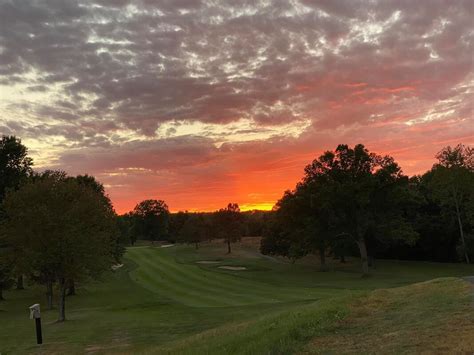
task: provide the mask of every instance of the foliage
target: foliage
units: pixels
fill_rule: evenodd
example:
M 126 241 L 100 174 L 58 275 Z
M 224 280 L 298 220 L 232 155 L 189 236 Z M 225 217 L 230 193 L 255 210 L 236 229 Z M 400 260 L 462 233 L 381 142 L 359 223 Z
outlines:
M 5 217 L 1 205 L 6 193 L 10 190 L 16 190 L 31 176 L 33 161 L 27 154 L 28 150 L 21 142 L 21 140 L 13 136 L 2 136 L 0 143 L 0 223 Z M 11 247 L 1 235 L 0 237 L 0 301 L 2 298 L 2 290 L 11 287 L 13 282 L 12 279 L 13 275 L 19 276 L 23 274 L 24 270 L 24 263 L 22 257 L 22 251 Z
M 276 255 L 281 255 L 289 258 L 293 263 L 298 259 L 308 254 L 311 248 L 311 240 L 308 215 L 310 212 L 304 207 L 304 198 L 300 191 L 291 192 L 286 190 L 282 199 L 277 202 L 275 214 L 271 220 L 269 225 L 264 234 L 264 237 L 261 242 L 261 251 L 263 254 Z
M 28 150 L 21 142 L 21 140 L 13 136 L 3 136 L 0 141 L 0 203 L 1 203 L 8 189 L 17 189 L 23 181 L 24 182 L 32 173 L 32 167 L 33 163 L 32 159 L 27 156 Z
M 264 232 L 266 224 L 267 224 L 270 217 L 272 213 L 268 211 L 261 211 L 255 210 L 253 211 L 248 211 L 242 212 L 243 218 L 243 222 L 245 226 L 245 235 L 253 237 L 258 236 L 262 236 Z
M 473 253 L 466 241 L 465 230 L 469 233 L 474 230 L 474 225 L 470 224 L 471 218 L 472 205 L 474 198 L 474 149 L 460 144 L 453 148 L 448 146 L 439 152 L 437 156 L 438 163 L 434 165 L 429 173 L 431 176 L 429 177 L 434 199 L 439 203 L 442 209 L 445 209 L 451 213 L 456 221 L 458 229 L 460 246 L 458 248 L 461 254 L 465 259 L 468 264 L 470 261 L 469 254 Z
M 358 244 L 362 261 L 364 274 L 368 274 L 368 259 L 367 244 L 370 239 L 376 239 L 379 244 L 395 240 L 413 243 L 417 236 L 406 216 L 415 202 L 409 192 L 408 178 L 404 176 L 396 162 L 389 156 L 383 157 L 370 152 L 360 144 L 352 148 L 346 145 L 339 145 L 335 151 L 327 151 L 305 168 L 305 175 L 293 192 L 286 192 L 283 198 L 276 204 L 276 214 L 279 225 L 284 227 L 279 233 L 286 240 L 291 239 L 290 247 L 296 243 L 298 251 L 305 244 L 307 254 L 319 250 L 322 263 L 324 267 L 325 250 L 329 246 L 337 247 L 341 251 L 340 237 L 349 236 Z
M 65 320 L 64 295 L 67 280 L 75 280 L 90 276 L 95 278 L 111 266 L 117 257 L 116 242 L 115 215 L 110 204 L 104 202 L 103 195 L 93 188 L 74 179 L 67 178 L 64 174 L 49 172 L 20 187 L 17 191 L 8 193 L 3 205 L 7 218 L 4 227 L 9 245 L 22 250 L 26 267 L 34 280 L 45 282 L 58 281 L 60 289 L 60 309 L 59 320 Z
M 13 276 L 13 261 L 11 249 L 5 240 L 4 236 L 0 235 L 0 301 L 4 300 L 3 293 L 4 290 L 8 290 L 14 283 Z
M 169 212 L 168 207 L 164 201 L 149 199 L 150 200 L 145 200 L 136 205 L 132 213 L 134 221 L 133 226 L 133 233 L 140 239 L 144 239 L 153 241 L 160 240 L 166 240 L 169 235 L 168 231 L 169 225 Z
M 180 212 L 170 214 L 169 223 L 169 230 L 170 238 L 174 241 L 179 238 L 179 236 L 180 232 L 184 225 L 187 221 L 190 215 L 190 213 L 186 211 L 178 211 Z
M 244 232 L 244 228 L 242 215 L 239 208 L 238 204 L 234 203 L 229 203 L 227 207 L 223 209 L 221 209 L 214 213 L 214 227 L 217 233 L 218 237 L 223 238 L 228 247 L 228 253 L 231 253 L 231 243 L 234 243 L 240 240 Z
M 133 246 L 137 239 L 137 237 L 133 230 L 134 226 L 134 217 L 132 213 L 127 213 L 123 215 L 117 216 L 117 224 L 119 232 L 119 240 L 122 245 L 128 245 L 128 244 Z
M 203 214 L 192 213 L 188 215 L 186 220 L 182 226 L 179 231 L 178 237 L 178 241 L 187 243 L 188 244 L 194 244 L 197 249 L 202 241 L 209 239 L 209 235 L 210 225 L 206 221 Z

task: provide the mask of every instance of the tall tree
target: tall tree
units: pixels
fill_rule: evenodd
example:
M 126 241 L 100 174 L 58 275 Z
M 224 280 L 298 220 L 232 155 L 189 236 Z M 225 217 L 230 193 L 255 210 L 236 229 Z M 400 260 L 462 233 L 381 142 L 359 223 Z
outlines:
M 305 176 L 302 182 L 318 184 L 325 186 L 327 206 L 338 221 L 336 225 L 340 234 L 348 235 L 352 237 L 358 246 L 362 262 L 363 274 L 367 275 L 369 271 L 367 240 L 370 236 L 377 238 L 396 238 L 411 243 L 418 237 L 404 217 L 403 194 L 408 185 L 408 178 L 403 175 L 399 166 L 390 156 L 383 157 L 368 151 L 361 143 L 352 148 L 346 145 L 339 145 L 335 151 L 328 151 L 305 168 Z
M 209 226 L 202 215 L 197 213 L 190 213 L 188 217 L 179 231 L 178 240 L 184 242 L 188 244 L 194 244 L 195 248 L 198 249 L 200 243 L 209 238 Z
M 189 218 L 191 214 L 189 212 L 185 211 L 178 211 L 180 212 L 170 214 L 169 231 L 170 237 L 172 240 L 176 240 L 180 238 L 180 234 L 181 230 Z
M 469 253 L 464 230 L 469 219 L 469 207 L 474 197 L 474 148 L 460 144 L 453 148 L 449 146 L 441 150 L 436 157 L 438 161 L 431 170 L 431 181 L 435 195 L 443 206 L 453 211 L 456 221 L 458 229 L 462 252 L 466 262 L 470 263 Z
M 310 253 L 310 234 L 306 228 L 307 214 L 304 210 L 304 206 L 303 201 L 297 191 L 286 191 L 283 196 L 276 204 L 274 208 L 274 214 L 268 224 L 261 242 L 260 250 L 263 254 L 284 256 L 289 258 L 292 263 Z
M 120 237 L 120 242 L 125 245 L 129 244 L 133 246 L 136 241 L 136 237 L 137 237 L 133 231 L 134 216 L 130 212 L 123 215 L 117 216 L 117 224 L 119 229 Z
M 90 187 L 79 183 L 74 179 L 62 178 L 64 174 L 48 173 L 22 186 L 18 190 L 7 193 L 3 206 L 6 216 L 4 227 L 9 244 L 23 249 L 28 268 L 36 280 L 57 281 L 59 286 L 59 321 L 65 321 L 65 301 L 67 280 L 74 280 L 86 277 L 96 277 L 111 266 L 115 258 L 114 244 L 116 236 L 115 213 L 104 200 L 102 195 Z
M 134 217 L 134 233 L 142 239 L 151 240 L 153 244 L 155 240 L 163 240 L 168 237 L 169 219 L 169 212 L 168 207 L 164 201 L 149 199 L 141 202 L 135 207 L 132 213 Z
M 239 240 L 243 233 L 243 218 L 240 212 L 239 204 L 235 203 L 229 203 L 227 207 L 216 212 L 215 211 L 214 220 L 215 228 L 218 232 L 217 234 L 222 237 L 227 245 L 228 249 L 228 254 L 232 253 L 231 252 L 231 244 Z
M 28 155 L 28 148 L 22 144 L 20 139 L 13 136 L 3 136 L 0 141 L 0 206 L 8 190 L 15 190 L 31 176 L 33 161 Z M 17 289 L 23 289 L 23 281 L 24 265 L 22 251 L 9 248 L 9 259 L 3 258 L 3 265 L 0 266 L 5 274 L 8 268 L 14 268 L 10 272 L 16 273 L 17 283 Z M 3 287 L 12 286 L 10 282 L 5 282 Z M 0 212 L 0 221 L 3 215 Z M 5 244 L 3 248 L 8 248 Z
M 23 182 L 31 175 L 33 162 L 31 158 L 28 155 L 28 149 L 20 142 L 22 141 L 14 136 L 3 136 L 0 141 L 0 203 L 1 203 L 8 189 L 17 189 L 20 185 Z
M 13 263 L 11 249 L 5 240 L 5 236 L 0 234 L 0 301 L 4 301 L 3 291 L 8 289 L 12 286 L 14 281 L 12 272 L 13 268 Z

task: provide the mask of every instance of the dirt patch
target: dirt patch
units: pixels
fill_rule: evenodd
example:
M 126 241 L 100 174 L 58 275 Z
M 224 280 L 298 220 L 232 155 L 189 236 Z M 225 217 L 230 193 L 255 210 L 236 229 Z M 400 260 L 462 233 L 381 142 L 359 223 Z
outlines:
M 220 261 L 204 260 L 200 261 L 195 262 L 198 264 L 216 264 L 220 263 Z
M 167 248 L 172 247 L 175 245 L 173 244 L 164 244 L 166 245 L 161 245 L 161 248 Z
M 247 268 L 242 266 L 220 266 L 217 268 L 223 269 L 235 271 L 238 271 L 247 270 Z
M 112 270 L 116 270 L 124 266 L 123 264 L 114 264 L 116 265 L 112 265 L 111 268 Z

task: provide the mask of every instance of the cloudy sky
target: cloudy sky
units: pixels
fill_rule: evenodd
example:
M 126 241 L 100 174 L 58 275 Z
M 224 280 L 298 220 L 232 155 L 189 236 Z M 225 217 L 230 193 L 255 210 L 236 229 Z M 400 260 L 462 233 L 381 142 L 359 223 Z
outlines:
M 370 150 L 394 156 L 407 174 L 420 173 L 432 166 L 436 152 L 446 145 L 474 144 L 473 92 L 474 88 L 474 0 L 421 1 L 257 0 L 202 1 L 198 0 L 0 0 L 0 134 L 17 134 L 28 147 L 38 169 L 51 168 L 94 175 L 105 184 L 118 212 L 126 212 L 144 198 L 163 198 L 173 210 L 213 210 L 235 201 L 245 208 L 270 208 L 286 189 L 292 188 L 302 175 L 304 166 L 324 150 L 333 149 L 339 143 L 364 143 Z

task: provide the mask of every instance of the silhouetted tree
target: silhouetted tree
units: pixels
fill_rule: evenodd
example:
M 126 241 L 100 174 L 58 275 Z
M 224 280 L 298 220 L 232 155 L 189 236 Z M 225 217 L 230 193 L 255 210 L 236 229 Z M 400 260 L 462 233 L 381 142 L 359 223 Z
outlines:
M 21 142 L 21 140 L 13 136 L 3 136 L 0 141 L 0 203 L 2 202 L 6 192 L 10 189 L 18 189 L 21 183 L 25 181 L 32 173 L 32 167 L 33 163 L 32 159 L 27 156 L 28 150 Z
M 243 225 L 242 223 L 243 219 L 238 204 L 234 203 L 229 203 L 227 207 L 218 211 L 214 215 L 214 224 L 217 231 L 218 235 L 224 239 L 227 245 L 229 255 L 231 252 L 231 243 L 233 243 L 240 240 L 243 233 Z
M 134 217 L 132 213 L 127 213 L 123 215 L 117 216 L 117 223 L 120 235 L 119 239 L 121 244 L 125 245 L 129 244 L 133 246 L 136 241 L 137 237 L 133 230 L 134 226 Z
M 198 249 L 201 242 L 208 239 L 209 231 L 209 226 L 202 215 L 197 213 L 190 213 L 179 232 L 178 240 L 184 242 L 188 244 L 194 244 L 196 249 Z
M 345 145 L 339 145 L 335 151 L 327 151 L 305 168 L 305 175 L 294 191 L 286 192 L 283 198 L 276 204 L 277 238 L 282 238 L 284 242 L 278 248 L 287 247 L 286 253 L 291 257 L 291 248 L 296 249 L 299 256 L 318 251 L 321 259 L 321 268 L 325 270 L 325 256 L 327 247 L 340 248 L 340 241 L 349 237 L 356 242 L 362 259 L 363 273 L 369 274 L 369 257 L 366 242 L 372 238 L 380 241 L 395 240 L 412 243 L 418 236 L 406 218 L 407 211 L 411 205 L 408 178 L 402 175 L 401 170 L 391 157 L 382 157 L 368 151 L 363 145 L 356 145 L 353 149 Z M 262 241 L 262 251 L 267 251 L 266 241 Z
M 0 207 L 7 191 L 18 189 L 21 184 L 25 182 L 32 173 L 33 160 L 28 155 L 28 149 L 20 142 L 22 141 L 14 136 L 3 136 L 0 141 Z M 16 279 L 17 289 L 23 289 L 23 279 L 24 267 L 22 252 L 21 250 L 16 250 L 4 245 L 4 249 L 8 247 L 9 253 L 8 258 L 4 258 L 3 265 L 0 265 L 3 271 L 4 275 L 16 274 Z M 8 285 L 9 287 L 13 284 L 10 281 L 2 283 L 4 288 Z M 2 218 L 2 214 L 0 211 L 0 222 Z M 12 269 L 7 273 L 7 267 Z
M 334 225 L 339 233 L 351 236 L 358 245 L 362 261 L 363 273 L 368 274 L 368 260 L 367 241 L 368 237 L 387 239 L 395 239 L 409 243 L 413 243 L 418 236 L 405 217 L 404 198 L 408 196 L 408 178 L 403 175 L 399 166 L 390 156 L 383 157 L 369 152 L 363 145 L 359 144 L 352 148 L 346 145 L 339 145 L 335 151 L 328 151 L 305 168 L 305 176 L 302 184 L 312 184 L 324 186 L 324 196 L 325 205 L 330 211 L 335 221 Z
M 169 212 L 168 207 L 164 201 L 160 200 L 151 200 L 145 200 L 139 203 L 134 209 L 132 213 L 134 220 L 134 233 L 142 239 L 151 240 L 153 244 L 155 240 L 163 240 L 168 237 L 169 217 Z
M 13 263 L 11 249 L 7 243 L 6 244 L 5 236 L 0 234 L 0 301 L 4 300 L 3 293 L 4 290 L 8 290 L 14 283 L 13 274 Z
M 430 180 L 435 197 L 443 207 L 452 210 L 455 217 L 459 234 L 461 253 L 467 263 L 470 263 L 469 253 L 464 230 L 468 225 L 470 207 L 474 198 L 474 149 L 460 144 L 453 148 L 447 146 L 437 154 L 438 163 L 434 165 L 430 172 Z
M 180 212 L 170 214 L 169 221 L 169 230 L 170 238 L 174 240 L 180 239 L 179 238 L 179 237 L 181 230 L 186 222 L 190 216 L 190 213 L 186 211 L 178 211 Z

